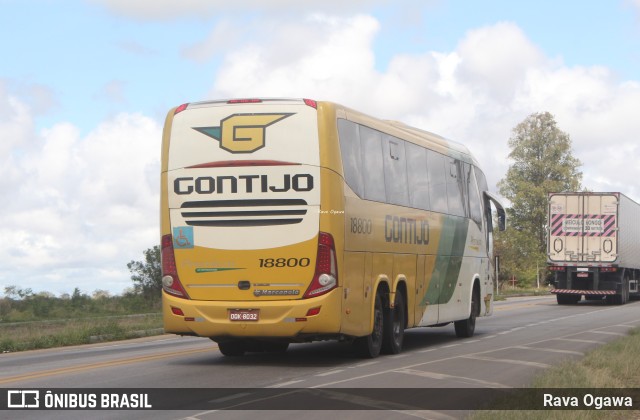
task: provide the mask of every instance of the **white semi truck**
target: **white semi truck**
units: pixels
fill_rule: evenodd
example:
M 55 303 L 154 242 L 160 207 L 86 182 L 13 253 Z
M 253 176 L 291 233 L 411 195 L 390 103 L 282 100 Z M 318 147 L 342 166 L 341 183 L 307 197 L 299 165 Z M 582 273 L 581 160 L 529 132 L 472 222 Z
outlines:
M 547 254 L 548 268 L 554 275 L 554 287 L 550 292 L 556 294 L 558 304 L 574 304 L 580 301 L 583 295 L 587 300 L 605 300 L 611 304 L 624 304 L 632 297 L 640 297 L 639 283 L 640 277 L 640 205 L 619 192 L 569 192 L 571 193 L 549 193 L 547 236 Z

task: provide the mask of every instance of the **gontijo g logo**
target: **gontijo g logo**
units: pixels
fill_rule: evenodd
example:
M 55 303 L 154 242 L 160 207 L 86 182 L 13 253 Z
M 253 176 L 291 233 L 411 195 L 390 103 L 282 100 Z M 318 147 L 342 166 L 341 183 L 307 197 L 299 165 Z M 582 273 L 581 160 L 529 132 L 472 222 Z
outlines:
M 251 153 L 265 146 L 265 135 L 267 127 L 294 114 L 292 113 L 269 113 L 263 114 L 250 113 L 246 114 L 234 114 L 225 118 L 220 121 L 220 126 L 208 127 L 194 127 L 192 128 L 208 136 L 220 141 L 220 147 L 232 153 Z

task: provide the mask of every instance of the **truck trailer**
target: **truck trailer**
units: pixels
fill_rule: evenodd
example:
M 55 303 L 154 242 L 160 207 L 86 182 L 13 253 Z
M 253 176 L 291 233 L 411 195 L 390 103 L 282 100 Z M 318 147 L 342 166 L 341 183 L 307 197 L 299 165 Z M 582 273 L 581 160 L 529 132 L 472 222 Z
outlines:
M 610 304 L 624 304 L 631 298 L 640 297 L 639 285 L 640 271 L 640 205 L 619 192 L 570 192 L 566 193 L 550 193 L 548 202 L 547 255 L 548 269 L 554 274 L 554 287 L 550 292 L 556 295 L 558 304 L 576 304 L 584 296 L 586 300 L 605 300 Z

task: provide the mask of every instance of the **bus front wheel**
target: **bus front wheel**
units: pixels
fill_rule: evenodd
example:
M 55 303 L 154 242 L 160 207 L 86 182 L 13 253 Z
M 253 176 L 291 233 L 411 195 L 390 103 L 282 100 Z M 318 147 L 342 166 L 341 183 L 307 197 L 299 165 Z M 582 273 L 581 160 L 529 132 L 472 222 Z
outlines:
M 464 338 L 472 337 L 474 335 L 476 322 L 476 318 L 479 311 L 479 294 L 478 290 L 474 288 L 475 289 L 472 294 L 471 309 L 469 318 L 462 320 L 454 322 L 455 332 L 457 337 Z

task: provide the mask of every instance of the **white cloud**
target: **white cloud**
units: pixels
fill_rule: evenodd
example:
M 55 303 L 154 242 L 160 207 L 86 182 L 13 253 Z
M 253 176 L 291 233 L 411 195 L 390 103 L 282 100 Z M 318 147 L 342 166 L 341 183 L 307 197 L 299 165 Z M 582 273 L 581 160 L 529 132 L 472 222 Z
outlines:
M 268 96 L 306 95 L 310 96 L 331 95 L 346 99 L 361 95 L 375 82 L 374 59 L 371 44 L 379 26 L 376 20 L 368 16 L 358 16 L 351 18 L 337 18 L 315 15 L 300 23 L 287 25 L 265 24 L 260 41 L 246 45 L 227 55 L 216 78 L 212 96 L 216 97 L 257 95 Z
M 12 150 L 17 147 L 22 147 L 26 145 L 32 136 L 33 130 L 33 119 L 26 103 L 20 100 L 15 96 L 9 94 L 6 87 L 6 83 L 0 80 L 0 133 L 2 133 L 2 140 L 0 143 L 0 159 L 7 158 Z
M 607 67 L 568 67 L 557 57 L 548 57 L 513 23 L 503 22 L 469 31 L 452 52 L 424 51 L 420 53 L 393 56 L 385 71 L 376 70 L 373 43 L 381 25 L 373 17 L 362 15 L 345 19 L 316 15 L 299 24 L 265 25 L 262 35 L 227 55 L 215 80 L 210 96 L 216 98 L 255 96 L 293 96 L 336 101 L 382 118 L 400 120 L 466 144 L 482 164 L 492 186 L 503 177 L 509 163 L 507 142 L 514 127 L 531 113 L 548 111 L 555 115 L 560 128 L 571 135 L 574 154 L 583 161 L 584 185 L 594 190 L 619 190 L 640 199 L 640 189 L 625 180 L 639 179 L 640 171 L 629 152 L 634 151 L 640 121 L 632 115 L 640 106 L 640 87 L 637 81 L 622 82 Z
M 160 127 L 152 120 L 141 115 L 122 114 L 104 123 L 82 138 L 77 128 L 70 123 L 61 123 L 42 131 L 36 136 L 27 153 L 16 152 L 3 170 L 12 173 L 11 182 L 0 184 L 2 196 L 9 198 L 0 209 L 0 236 L 4 238 L 0 245 L 0 288 L 13 284 L 57 293 L 70 292 L 74 286 L 89 292 L 99 288 L 119 292 L 131 285 L 126 264 L 130 259 L 141 259 L 143 250 L 158 243 L 158 226 Z M 29 110 L 23 107 L 18 107 L 28 121 Z M 99 273 L 111 273 L 106 278 Z
M 349 1 L 335 0 L 327 0 L 312 3 L 298 0 L 237 0 L 233 1 L 223 0 L 138 0 L 134 1 L 124 0 L 87 0 L 93 3 L 102 5 L 115 14 L 142 20 L 167 20 L 185 17 L 194 17 L 199 18 L 228 13 L 252 11 L 279 14 L 314 10 L 338 14 L 342 12 L 351 12 L 365 6 L 373 6 L 392 2 L 388 0 L 353 0 Z

